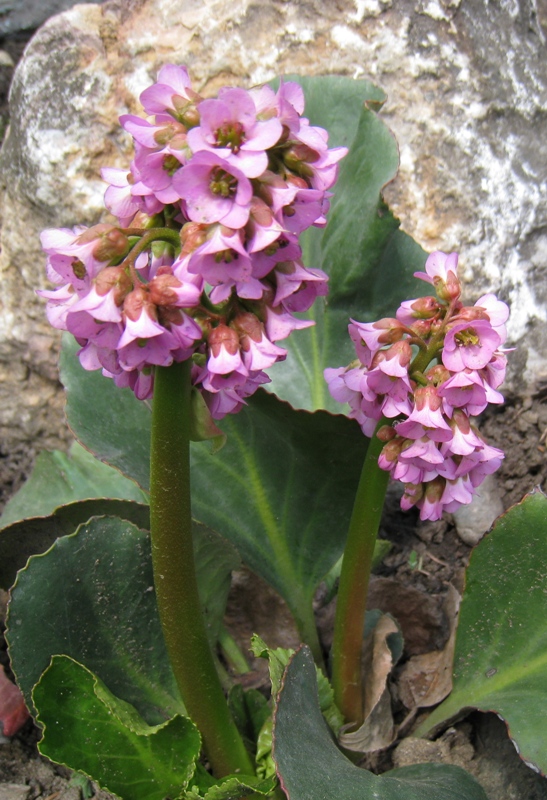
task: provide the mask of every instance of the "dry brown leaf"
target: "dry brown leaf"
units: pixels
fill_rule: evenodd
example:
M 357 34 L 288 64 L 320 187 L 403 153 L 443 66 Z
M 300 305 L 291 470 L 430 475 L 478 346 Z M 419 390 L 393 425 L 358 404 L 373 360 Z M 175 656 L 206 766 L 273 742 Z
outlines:
M 449 694 L 452 688 L 452 672 L 458 611 L 461 598 L 457 590 L 451 584 L 445 600 L 445 613 L 450 626 L 450 635 L 446 645 L 443 649 L 411 657 L 403 667 L 399 676 L 398 683 L 399 696 L 404 705 L 412 711 L 419 707 L 428 707 L 438 704 Z
M 354 732 L 341 734 L 339 740 L 342 747 L 357 752 L 370 752 L 387 747 L 395 740 L 395 729 L 391 707 L 391 698 L 387 685 L 387 681 L 393 667 L 392 653 L 387 641 L 391 634 L 399 632 L 398 625 L 390 615 L 383 614 L 365 641 L 364 648 L 363 669 L 365 680 L 364 713 L 365 719 L 363 725 Z
M 373 576 L 370 584 L 366 608 L 378 609 L 393 616 L 401 627 L 405 645 L 405 654 L 412 656 L 443 648 L 448 637 L 448 629 L 440 598 L 426 594 L 415 587 L 405 586 L 393 579 Z

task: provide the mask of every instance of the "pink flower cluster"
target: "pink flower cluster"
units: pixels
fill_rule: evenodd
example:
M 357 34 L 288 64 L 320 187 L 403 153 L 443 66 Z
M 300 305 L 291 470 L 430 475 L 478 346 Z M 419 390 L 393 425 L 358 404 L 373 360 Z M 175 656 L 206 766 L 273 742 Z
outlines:
M 215 99 L 203 99 L 191 87 L 186 68 L 167 64 L 159 71 L 158 82 L 144 91 L 140 98 L 148 118 L 124 114 L 119 120 L 134 140 L 135 156 L 128 170 L 106 168 L 102 175 L 108 183 L 105 204 L 119 224 L 46 231 L 42 234 L 49 279 L 60 288 L 39 293 L 48 299 L 48 318 L 55 327 L 70 331 L 82 346 L 79 357 L 85 369 L 100 369 L 120 386 L 130 386 L 140 400 L 152 396 L 154 367 L 193 358 L 193 383 L 201 389 L 215 419 L 236 411 L 258 386 L 270 380 L 264 371 L 287 355 L 277 343 L 296 329 L 314 324 L 293 315 L 310 308 L 316 297 L 327 293 L 327 274 L 302 264 L 298 235 L 312 225 L 324 226 L 330 195 L 345 148 L 328 149 L 326 130 L 312 126 L 304 116 L 304 95 L 298 83 L 282 82 L 277 92 L 267 86 L 248 90 L 224 87 Z
M 404 483 L 405 489 L 401 502 L 402 508 L 419 507 L 421 519 L 439 519 L 443 510 L 452 511 L 470 502 L 484 478 L 498 468 L 504 456 L 502 451 L 487 444 L 470 419 L 485 410 L 489 403 L 503 403 L 503 398 L 498 389 L 505 377 L 506 357 L 502 348 L 506 338 L 505 324 L 509 314 L 507 306 L 492 294 L 483 295 L 473 306 L 464 306 L 460 300 L 461 286 L 457 276 L 457 253 L 434 252 L 427 259 L 425 271 L 414 274 L 435 287 L 436 295 L 403 302 L 394 318 L 385 318 L 373 323 L 351 322 L 349 331 L 359 359 L 346 368 L 324 370 L 330 392 L 337 401 L 350 403 L 350 416 L 358 421 L 365 435 L 372 436 L 381 419 L 387 423 L 378 428 L 377 435 L 385 444 L 379 458 L 379 466 Z

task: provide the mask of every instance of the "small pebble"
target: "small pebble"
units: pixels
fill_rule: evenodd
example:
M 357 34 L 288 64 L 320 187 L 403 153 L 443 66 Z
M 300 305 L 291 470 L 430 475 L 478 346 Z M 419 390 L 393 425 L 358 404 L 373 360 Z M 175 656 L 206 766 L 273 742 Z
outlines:
M 0 50 L 0 67 L 5 67 L 14 68 L 15 64 L 9 53 L 4 50 Z
M 488 475 L 477 490 L 477 494 L 473 499 L 471 503 L 460 507 L 453 514 L 457 532 L 461 539 L 470 546 L 477 544 L 491 527 L 495 520 L 504 510 L 497 481 L 494 475 Z
M 1 800 L 27 800 L 31 787 L 27 785 L 8 783 L 2 783 L 0 787 L 0 794 Z

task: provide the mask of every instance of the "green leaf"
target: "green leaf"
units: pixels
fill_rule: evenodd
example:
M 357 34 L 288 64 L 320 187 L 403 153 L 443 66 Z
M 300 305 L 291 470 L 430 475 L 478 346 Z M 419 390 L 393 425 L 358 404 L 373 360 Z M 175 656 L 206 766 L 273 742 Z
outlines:
M 111 467 L 100 462 L 77 442 L 72 445 L 69 455 L 59 451 L 40 453 L 30 477 L 17 493 L 9 500 L 0 519 L 0 528 L 4 528 L 17 521 L 35 517 L 44 517 L 52 514 L 55 509 L 67 503 L 90 498 L 115 498 L 143 502 L 147 499 L 142 491 L 130 480 Z
M 316 327 L 294 332 L 285 345 L 289 352 L 287 359 L 271 370 L 272 383 L 267 388 L 298 408 L 339 410 L 340 406 L 330 396 L 323 375 L 324 368 L 344 366 L 356 357 L 347 332 L 349 317 L 365 322 L 393 315 L 402 300 L 424 294 L 424 283 L 413 278 L 414 271 L 423 269 L 426 255 L 420 246 L 399 229 L 399 224 L 381 198 L 382 189 L 396 176 L 399 161 L 396 141 L 376 112 L 383 99 L 383 94 L 370 84 L 327 77 L 316 83 L 316 78 L 296 79 L 303 85 L 306 96 L 306 112 L 312 124 L 323 126 L 330 132 L 329 145 L 350 144 L 350 153 L 342 160 L 325 231 L 310 229 L 301 238 L 304 264 L 321 268 L 330 275 L 328 300 L 319 299 L 304 317 L 316 320 Z
M 203 447 L 192 447 L 193 513 L 198 519 L 227 537 L 234 543 L 245 562 L 275 588 L 286 600 L 302 632 L 311 625 L 311 603 L 316 586 L 342 553 L 354 494 L 358 481 L 367 442 L 354 421 L 323 412 L 309 413 L 295 410 L 272 395 L 259 391 L 239 414 L 227 417 L 221 422 L 229 440 L 220 453 L 212 455 Z
M 206 444 L 192 443 L 192 500 L 194 517 L 226 537 L 236 546 L 244 561 L 284 596 L 302 631 L 314 627 L 311 604 L 316 586 L 342 554 L 355 490 L 357 486 L 367 443 L 355 421 L 323 412 L 296 411 L 270 394 L 260 390 L 239 413 L 225 417 L 221 425 L 228 438 L 226 446 L 214 455 Z M 84 372 L 65 340 L 63 363 L 63 381 L 67 387 L 69 416 L 75 433 L 98 457 L 112 463 L 146 487 L 148 482 L 150 416 L 146 410 L 140 434 L 146 442 L 145 455 L 132 449 L 133 430 L 116 424 L 115 417 L 106 425 L 80 426 L 81 421 L 93 416 L 96 397 L 101 397 L 106 379 L 97 372 Z M 134 397 L 114 387 L 120 397 L 111 414 L 131 419 Z M 114 451 L 108 435 L 113 426 L 118 432 L 118 450 Z M 108 414 L 105 408 L 100 414 L 101 420 Z
M 238 775 L 232 775 L 225 778 L 220 781 L 215 785 L 208 789 L 204 795 L 204 800 L 238 800 L 238 798 L 254 794 L 266 796 L 271 794 L 277 783 L 276 777 L 271 777 L 264 779 L 258 778 L 254 776 Z
M 146 404 L 138 400 L 129 388 L 119 389 L 111 379 L 106 378 L 98 371 L 87 371 L 82 368 L 76 355 L 80 347 L 71 335 L 65 334 L 63 340 L 60 361 L 61 379 L 67 393 L 66 413 L 69 426 L 78 440 L 101 460 L 115 467 L 125 475 L 131 478 L 148 492 L 149 485 L 150 436 L 151 414 Z
M 30 558 L 27 568 L 20 572 L 12 592 L 8 620 L 8 639 L 13 669 L 27 701 L 31 699 L 31 691 L 54 654 L 65 654 L 86 665 L 120 698 L 132 704 L 148 722 L 156 724 L 184 710 L 169 664 L 159 620 L 154 591 L 148 533 L 127 522 L 113 518 L 98 518 L 90 521 L 75 534 L 58 539 L 47 553 Z M 230 545 L 196 523 L 194 529 L 197 575 L 209 635 L 214 639 L 223 616 L 231 569 L 240 563 Z
M 200 752 L 200 735 L 190 720 L 180 716 L 155 727 L 149 727 L 138 715 L 134 708 L 115 697 L 97 677 L 79 663 L 65 656 L 55 656 L 33 691 L 33 700 L 39 711 L 39 721 L 44 727 L 44 735 L 39 745 L 40 752 L 52 760 L 85 773 L 104 788 L 116 794 L 124 800 L 163 800 L 167 796 L 178 796 L 194 774 L 194 763 Z
M 257 634 L 253 634 L 251 638 L 250 647 L 251 651 L 255 657 L 267 659 L 268 665 L 272 696 L 275 698 L 279 692 L 283 675 L 287 665 L 294 651 L 290 648 L 281 648 L 271 649 L 267 645 Z
M 419 735 L 466 709 L 474 708 L 496 712 L 507 721 L 511 737 L 516 741 L 522 757 L 547 773 L 547 754 L 545 746 L 545 710 L 547 706 L 547 586 L 545 568 L 547 561 L 547 497 L 538 489 L 499 518 L 493 529 L 474 549 L 467 572 L 465 593 L 461 605 L 456 641 L 453 690 L 449 697 L 432 713 L 418 731 Z
M 131 522 L 140 528 L 149 529 L 149 505 L 124 500 L 104 499 L 90 499 L 59 506 L 51 516 L 32 518 L 11 524 L 0 532 L 0 588 L 9 589 L 15 582 L 17 571 L 23 568 L 30 556 L 42 553 L 49 549 L 56 539 L 75 532 L 79 525 L 84 523 L 94 516 L 115 516 Z
M 459 767 L 436 764 L 427 764 L 393 770 L 381 776 L 377 776 L 352 764 L 337 747 L 320 711 L 313 659 L 308 647 L 302 647 L 293 657 L 286 670 L 282 689 L 279 693 L 274 725 L 274 755 L 281 784 L 289 800 L 330 800 L 335 797 L 339 800 L 445 800 L 487 800 L 486 794 L 471 776 Z
M 249 752 L 255 753 L 257 738 L 266 720 L 271 714 L 268 701 L 261 692 L 252 688 L 245 691 L 240 684 L 235 684 L 230 691 L 228 699 L 229 707 L 235 722 Z

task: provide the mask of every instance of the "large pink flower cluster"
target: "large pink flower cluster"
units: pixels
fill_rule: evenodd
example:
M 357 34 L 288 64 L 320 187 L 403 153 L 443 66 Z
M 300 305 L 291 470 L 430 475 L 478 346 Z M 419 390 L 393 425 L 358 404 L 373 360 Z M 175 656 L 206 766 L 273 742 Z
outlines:
M 100 224 L 88 229 L 46 230 L 42 235 L 49 279 L 60 288 L 40 293 L 48 299 L 48 317 L 53 326 L 70 331 L 82 346 L 79 357 L 85 369 L 100 369 L 120 386 L 130 386 L 141 400 L 152 395 L 154 367 L 193 358 L 193 383 L 201 389 L 215 419 L 235 411 L 258 386 L 269 380 L 264 371 L 287 355 L 276 342 L 287 337 L 292 330 L 314 324 L 293 315 L 310 308 L 317 296 L 327 294 L 327 274 L 302 264 L 298 235 L 311 225 L 324 226 L 330 195 L 345 148 L 328 149 L 326 130 L 312 126 L 303 115 L 304 99 L 300 85 L 282 82 L 277 92 L 266 85 L 256 89 L 222 88 L 216 99 L 203 99 L 192 89 L 186 68 L 167 64 L 160 70 L 158 81 L 140 95 L 147 118 L 124 114 L 119 121 L 134 140 L 135 156 L 128 170 L 105 168 L 107 209 L 118 219 L 118 225 Z
M 457 276 L 457 253 L 434 252 L 427 259 L 425 271 L 414 274 L 435 287 L 436 295 L 403 302 L 394 318 L 385 318 L 373 323 L 351 322 L 349 329 L 359 359 L 346 368 L 326 369 L 325 375 L 331 394 L 337 401 L 350 403 L 350 415 L 359 422 L 365 435 L 372 436 L 381 419 L 385 421 L 376 434 L 384 443 L 378 465 L 406 486 L 400 505 L 405 509 L 417 505 L 422 519 L 439 519 L 443 510 L 452 511 L 470 501 L 484 478 L 498 468 L 504 456 L 502 451 L 487 444 L 473 423 L 472 418 L 484 411 L 489 403 L 503 403 L 503 398 L 498 389 L 505 377 L 506 359 L 502 347 L 506 338 L 505 324 L 509 313 L 507 306 L 492 294 L 483 295 L 473 306 L 464 306 L 460 300 L 461 286 Z

